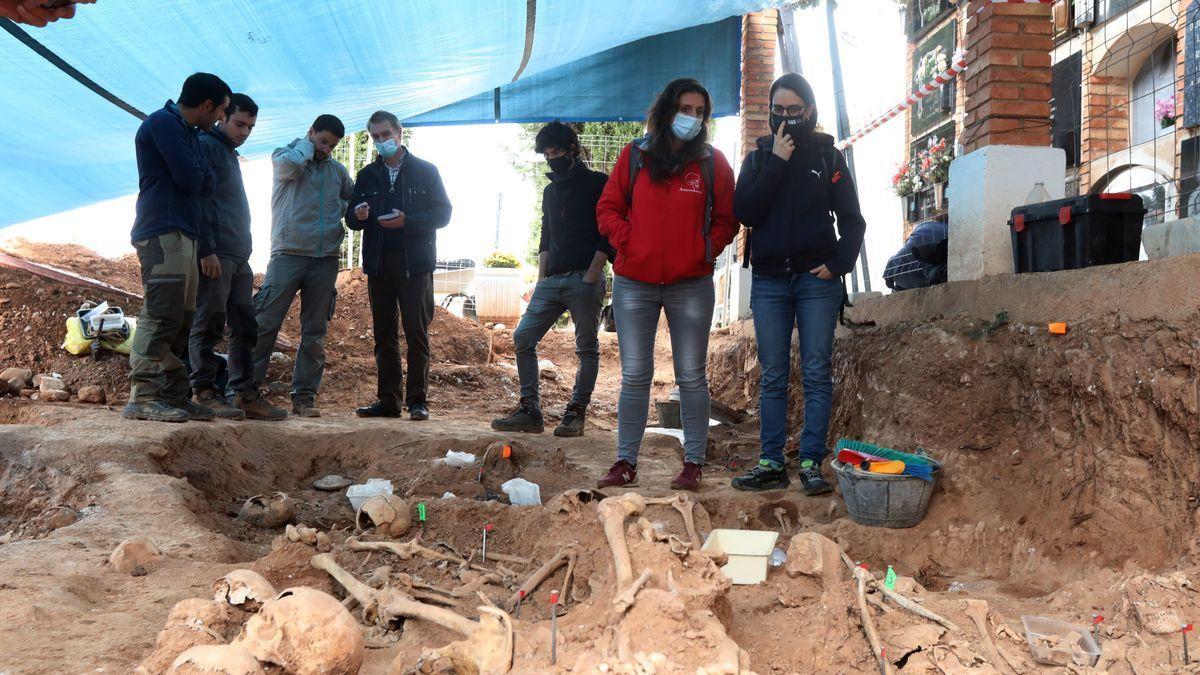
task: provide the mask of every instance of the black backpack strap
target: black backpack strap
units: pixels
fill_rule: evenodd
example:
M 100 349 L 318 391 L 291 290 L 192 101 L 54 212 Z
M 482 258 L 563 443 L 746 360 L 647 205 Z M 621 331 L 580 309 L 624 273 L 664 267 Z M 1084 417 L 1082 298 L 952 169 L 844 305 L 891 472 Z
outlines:
M 706 189 L 704 223 L 701 231 L 705 241 L 705 262 L 714 263 L 713 245 L 711 235 L 712 213 L 714 200 L 715 172 L 715 162 L 710 146 L 707 155 L 700 162 L 701 170 Z
M 644 162 L 644 156 L 642 151 L 638 144 L 638 140 L 635 140 L 629 144 L 629 188 L 626 194 L 626 202 L 628 207 L 632 204 L 633 194 L 635 183 Z

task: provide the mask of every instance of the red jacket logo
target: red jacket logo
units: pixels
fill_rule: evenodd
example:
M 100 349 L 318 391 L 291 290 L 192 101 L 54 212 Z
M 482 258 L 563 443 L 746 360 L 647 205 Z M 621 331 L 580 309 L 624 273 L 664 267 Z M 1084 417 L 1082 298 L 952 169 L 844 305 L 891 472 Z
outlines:
M 679 191 L 684 192 L 701 193 L 701 178 L 699 174 L 695 172 L 688 172 L 683 178 L 683 184 Z

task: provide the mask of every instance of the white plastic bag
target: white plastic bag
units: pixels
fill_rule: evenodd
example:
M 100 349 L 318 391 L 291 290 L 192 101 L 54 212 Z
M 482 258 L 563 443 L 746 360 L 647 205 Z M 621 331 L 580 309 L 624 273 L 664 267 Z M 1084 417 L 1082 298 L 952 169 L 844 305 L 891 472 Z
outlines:
M 475 462 L 475 454 L 448 450 L 445 458 L 439 461 L 449 466 L 458 468 L 474 466 Z
M 364 502 L 371 497 L 393 494 L 393 487 L 390 480 L 375 478 L 370 478 L 366 483 L 348 486 L 346 494 L 351 503 L 353 510 L 357 513 Z
M 501 491 L 508 496 L 510 503 L 514 505 L 541 505 L 540 491 L 540 487 L 535 483 L 530 482 L 522 478 L 514 478 L 501 485 Z

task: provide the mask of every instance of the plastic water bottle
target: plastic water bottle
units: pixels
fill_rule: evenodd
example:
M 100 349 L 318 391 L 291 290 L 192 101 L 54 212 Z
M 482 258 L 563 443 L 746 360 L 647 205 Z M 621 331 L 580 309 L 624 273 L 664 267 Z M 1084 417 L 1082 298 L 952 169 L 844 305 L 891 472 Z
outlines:
M 787 560 L 787 554 L 781 549 L 777 547 L 771 552 L 770 565 L 773 567 L 778 567 L 784 564 Z
M 1028 195 L 1025 204 L 1027 205 L 1041 203 L 1051 201 L 1051 197 L 1044 185 L 1044 183 L 1039 181 L 1035 183 L 1033 188 Z

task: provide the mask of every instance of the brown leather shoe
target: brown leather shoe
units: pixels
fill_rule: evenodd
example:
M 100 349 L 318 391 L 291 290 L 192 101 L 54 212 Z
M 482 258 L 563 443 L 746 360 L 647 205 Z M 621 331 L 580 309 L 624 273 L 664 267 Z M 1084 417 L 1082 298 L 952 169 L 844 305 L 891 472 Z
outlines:
M 288 413 L 286 409 L 271 405 L 266 399 L 262 398 L 256 390 L 239 393 L 235 403 L 244 413 L 248 420 L 280 421 L 287 419 Z
M 636 467 L 624 460 L 619 460 L 612 467 L 606 475 L 597 482 L 597 488 L 616 487 L 633 487 L 637 485 L 637 474 Z
M 685 462 L 681 473 L 671 482 L 670 487 L 675 490 L 698 491 L 702 475 L 702 469 L 700 464 Z
M 311 400 L 293 400 L 292 414 L 299 417 L 316 418 L 321 417 L 321 411 L 315 406 L 315 402 Z
M 223 397 L 217 395 L 215 391 L 211 390 L 204 390 L 196 393 L 194 400 L 195 404 L 211 409 L 217 418 L 237 421 L 244 420 L 246 416 L 242 409 L 229 404 Z

